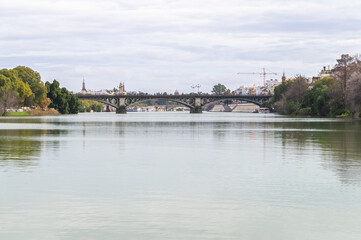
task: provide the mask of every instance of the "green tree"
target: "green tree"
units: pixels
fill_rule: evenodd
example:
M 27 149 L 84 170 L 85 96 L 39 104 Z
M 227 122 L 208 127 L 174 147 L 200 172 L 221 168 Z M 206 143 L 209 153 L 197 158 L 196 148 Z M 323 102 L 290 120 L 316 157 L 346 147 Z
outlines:
M 342 100 L 342 94 L 340 86 L 340 82 L 334 78 L 330 77 L 326 77 L 316 81 L 313 85 L 313 88 L 307 91 L 303 104 L 307 107 L 311 107 L 313 115 L 322 116 L 333 116 L 341 114 L 345 111 L 343 107 Z
M 292 79 L 284 82 L 280 85 L 275 88 L 275 93 L 273 98 L 271 102 L 272 102 L 276 110 L 282 114 L 298 114 L 299 110 L 305 107 L 303 104 L 303 100 L 307 92 L 308 84 L 306 78 L 300 75 Z M 309 110 L 303 109 L 302 112 L 309 112 Z
M 212 93 L 216 95 L 228 95 L 232 92 L 224 85 L 219 83 L 218 84 L 213 86 Z
M 297 114 L 297 113 L 301 108 L 301 104 L 299 102 L 291 100 L 290 100 L 288 101 L 287 102 L 285 106 L 284 113 L 284 114 L 289 115 L 293 115 Z
M 79 101 L 77 97 L 73 94 L 69 92 L 66 88 L 60 88 L 60 84 L 56 79 L 52 82 L 54 83 L 46 82 L 45 86 L 47 87 L 47 93 L 48 91 L 47 97 L 50 98 L 51 102 L 52 103 L 48 106 L 57 109 L 60 113 L 65 114 L 75 114 L 79 112 Z
M 79 103 L 79 111 L 82 112 L 90 112 L 92 109 L 95 112 L 101 112 L 104 107 L 104 104 L 96 101 L 88 100 L 80 100 Z
M 271 103 L 275 103 L 281 100 L 283 96 L 286 92 L 291 83 L 291 81 L 284 81 L 286 82 L 281 82 L 283 83 L 275 87 L 274 92 L 274 96 L 272 98 Z
M 23 66 L 19 66 L 14 69 L 15 70 L 19 73 L 18 74 L 19 78 L 25 83 L 27 83 L 32 91 L 31 99 L 30 100 L 39 106 L 43 105 L 45 98 L 46 100 L 47 93 L 47 89 L 43 82 L 42 82 L 40 74 L 37 72 L 28 67 Z
M 0 89 L 5 91 L 9 90 L 13 90 L 19 97 L 20 99 L 20 103 L 23 104 L 27 98 L 29 98 L 32 94 L 29 84 L 24 82 L 19 78 L 18 74 L 19 73 L 15 70 L 2 69 L 1 71 L 0 69 Z
M 53 83 L 51 83 L 47 81 L 45 84 L 45 85 L 47 88 L 47 97 L 50 98 L 51 102 L 52 103 L 48 106 L 57 109 L 59 109 L 60 100 L 61 96 L 61 92 L 60 85 L 58 81 L 54 80 Z
M 330 111 L 328 101 L 329 103 L 329 98 L 327 94 L 329 90 L 328 86 L 324 84 L 318 84 L 316 83 L 312 90 L 308 91 L 305 97 L 305 105 L 311 107 L 313 115 L 324 116 L 326 116 L 329 112 Z
M 79 106 L 80 106 L 78 98 L 73 94 L 69 94 L 68 96 L 69 106 L 69 113 L 72 114 L 77 114 L 79 111 Z

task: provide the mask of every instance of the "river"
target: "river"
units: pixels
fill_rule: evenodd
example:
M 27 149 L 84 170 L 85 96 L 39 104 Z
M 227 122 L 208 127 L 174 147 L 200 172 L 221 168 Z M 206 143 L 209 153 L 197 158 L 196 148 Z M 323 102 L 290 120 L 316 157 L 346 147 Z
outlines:
M 295 118 L 269 114 L 219 113 L 190 114 L 185 112 L 163 113 L 129 113 L 125 115 L 117 115 L 113 113 L 87 113 L 75 115 L 44 117 L 0 117 L 0 239 L 8 240 L 71 239 L 155 239 L 253 239 L 257 240 L 282 239 L 316 239 L 338 240 L 361 239 L 361 121 L 312 118 Z

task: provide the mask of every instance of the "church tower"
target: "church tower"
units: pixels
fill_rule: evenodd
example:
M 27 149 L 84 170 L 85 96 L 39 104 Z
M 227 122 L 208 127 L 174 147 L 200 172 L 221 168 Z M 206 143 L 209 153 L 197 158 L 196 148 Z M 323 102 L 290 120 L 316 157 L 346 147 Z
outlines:
M 284 73 L 283 71 L 282 82 L 282 83 L 286 81 L 285 71 Z
M 120 82 L 119 87 L 119 94 L 125 95 L 126 94 L 124 82 Z
M 81 92 L 83 93 L 87 92 L 85 85 L 85 80 L 83 76 L 83 81 L 82 88 Z

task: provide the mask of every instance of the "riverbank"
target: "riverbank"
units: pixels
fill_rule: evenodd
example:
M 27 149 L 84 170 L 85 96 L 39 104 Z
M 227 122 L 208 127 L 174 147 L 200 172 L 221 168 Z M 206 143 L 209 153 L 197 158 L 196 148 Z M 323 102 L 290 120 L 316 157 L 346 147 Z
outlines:
M 43 109 L 37 108 L 35 109 L 31 109 L 27 111 L 21 111 L 17 112 L 17 111 L 12 112 L 8 112 L 7 111 L 6 116 L 46 116 L 59 115 L 60 113 L 56 110 L 53 108 L 47 109 Z

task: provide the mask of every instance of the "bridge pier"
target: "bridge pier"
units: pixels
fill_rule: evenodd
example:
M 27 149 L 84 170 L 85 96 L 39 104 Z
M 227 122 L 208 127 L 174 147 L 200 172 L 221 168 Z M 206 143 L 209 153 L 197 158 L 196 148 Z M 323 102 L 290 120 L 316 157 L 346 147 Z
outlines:
M 201 98 L 194 98 L 194 102 L 193 103 L 194 107 L 190 109 L 190 113 L 202 113 L 202 108 L 201 104 L 202 104 Z
M 118 98 L 118 107 L 116 109 L 116 114 L 125 114 L 127 113 L 126 108 L 125 98 L 123 96 L 122 98 Z
M 126 114 L 127 113 L 126 108 L 126 106 L 118 106 L 120 107 L 116 108 L 116 114 Z
M 200 106 L 196 106 L 198 107 L 191 108 L 190 111 L 191 114 L 196 113 L 202 113 L 202 107 Z

